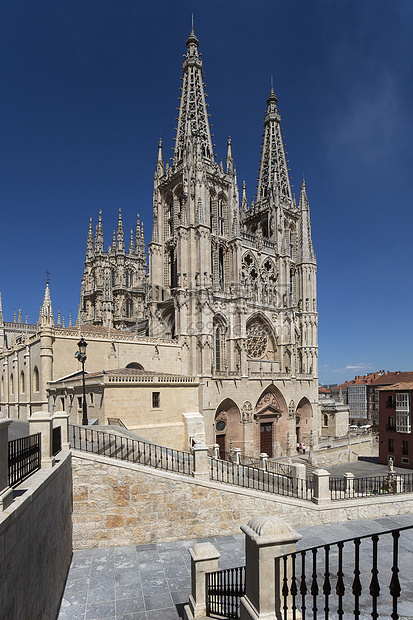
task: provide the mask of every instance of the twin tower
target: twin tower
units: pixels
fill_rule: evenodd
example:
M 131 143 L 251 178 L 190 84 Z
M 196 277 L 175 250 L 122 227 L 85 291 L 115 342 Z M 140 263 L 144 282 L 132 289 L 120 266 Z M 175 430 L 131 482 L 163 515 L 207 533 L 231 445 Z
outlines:
M 253 201 L 248 204 L 244 182 L 240 197 L 230 138 L 228 140 L 225 166 L 216 163 L 212 144 L 203 79 L 203 65 L 199 52 L 199 43 L 193 29 L 186 43 L 178 123 L 172 164 L 164 161 L 161 141 L 159 141 L 154 183 L 152 239 L 148 246 L 149 262 L 148 272 L 143 230 L 139 220 L 126 245 L 121 214 L 111 247 L 104 251 L 101 214 L 94 234 L 90 223 L 81 293 L 80 322 L 112 327 L 159 339 L 176 339 L 182 345 L 182 363 L 187 374 L 207 378 L 231 377 L 248 378 L 265 375 L 278 379 L 293 377 L 314 380 L 317 376 L 317 350 L 316 260 L 311 239 L 310 216 L 305 184 L 302 183 L 298 204 L 292 194 L 275 93 L 272 88 L 267 100 L 257 192 Z

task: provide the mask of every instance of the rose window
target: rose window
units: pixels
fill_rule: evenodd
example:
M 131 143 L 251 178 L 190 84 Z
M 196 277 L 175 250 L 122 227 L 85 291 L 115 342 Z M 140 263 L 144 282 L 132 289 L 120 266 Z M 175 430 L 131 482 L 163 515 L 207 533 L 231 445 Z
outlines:
M 267 350 L 268 341 L 268 337 L 263 326 L 258 323 L 254 323 L 248 327 L 247 334 L 247 353 L 248 357 L 253 358 L 262 358 Z

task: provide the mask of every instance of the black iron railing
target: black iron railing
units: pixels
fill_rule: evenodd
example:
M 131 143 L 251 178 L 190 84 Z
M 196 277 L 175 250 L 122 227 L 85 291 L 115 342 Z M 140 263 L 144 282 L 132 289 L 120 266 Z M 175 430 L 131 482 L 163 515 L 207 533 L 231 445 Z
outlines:
M 334 543 L 319 546 L 283 556 L 279 560 L 279 567 L 282 577 L 282 618 L 309 620 L 319 618 L 330 619 L 359 618 L 362 610 L 363 618 L 368 616 L 375 620 L 380 617 L 395 620 L 399 620 L 398 601 L 402 593 L 399 577 L 399 541 L 406 530 L 411 530 L 413 525 L 376 534 L 371 534 Z
M 41 460 L 41 433 L 37 433 L 32 435 L 17 439 L 8 442 L 8 484 L 12 487 L 16 485 L 40 468 Z
M 81 426 L 75 426 L 69 425 L 69 435 L 72 448 L 97 454 L 108 457 L 124 460 L 178 473 L 191 475 L 193 470 L 193 456 L 189 453 L 168 448 L 154 444 L 110 433 Z
M 389 471 L 388 475 L 364 478 L 330 478 L 330 492 L 332 500 L 358 498 L 371 496 L 406 493 L 413 492 L 413 473 L 403 474 L 397 474 Z
M 207 616 L 212 614 L 226 618 L 239 618 L 240 598 L 245 595 L 245 566 L 210 573 L 206 574 Z
M 62 448 L 61 433 L 61 426 L 59 426 L 52 429 L 52 456 L 54 456 L 60 452 Z
M 255 467 L 237 464 L 219 460 L 210 459 L 210 475 L 212 480 L 223 482 L 256 490 L 269 492 L 281 495 L 311 500 L 312 492 L 312 486 L 307 480 L 295 478 L 288 476 L 275 474 Z

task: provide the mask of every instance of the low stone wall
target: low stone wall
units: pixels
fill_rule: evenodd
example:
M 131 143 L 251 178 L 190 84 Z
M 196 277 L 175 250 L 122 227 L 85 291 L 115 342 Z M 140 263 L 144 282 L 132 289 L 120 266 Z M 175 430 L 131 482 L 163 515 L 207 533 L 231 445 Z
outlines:
M 130 463 L 119 461 L 91 454 L 73 451 L 74 545 L 76 549 L 181 540 L 221 535 L 232 535 L 240 532 L 240 526 L 248 522 L 253 516 L 277 515 L 283 518 L 294 527 L 324 523 L 333 523 L 413 512 L 413 494 L 338 501 L 321 506 L 308 501 L 285 497 L 211 481 L 203 481 L 177 474 L 173 474 Z
M 17 492 L 21 493 L 4 512 L 0 512 L 0 617 L 9 620 L 55 620 L 57 615 L 72 555 L 72 482 L 71 453 L 63 452 L 56 457 L 58 461 L 52 469 L 43 469 L 34 474 L 16 488 Z
M 375 436 L 367 435 L 369 436 L 352 437 L 350 448 L 347 442 L 343 441 L 339 442 L 332 440 L 330 447 L 324 447 L 314 451 L 312 461 L 313 465 L 325 468 L 335 465 L 357 460 L 359 456 L 378 456 L 378 442 Z

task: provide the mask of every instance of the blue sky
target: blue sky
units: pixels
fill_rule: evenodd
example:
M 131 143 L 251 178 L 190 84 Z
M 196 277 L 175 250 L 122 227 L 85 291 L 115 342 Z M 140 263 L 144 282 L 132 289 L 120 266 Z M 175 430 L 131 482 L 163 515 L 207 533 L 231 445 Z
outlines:
M 68 323 L 69 310 L 76 318 L 89 218 L 96 224 L 98 211 L 102 207 L 105 245 L 110 243 L 120 205 L 126 231 L 135 226 L 137 212 L 143 217 L 147 242 L 151 236 L 153 176 L 159 135 L 163 139 L 165 155 L 172 149 L 182 61 L 192 13 L 204 63 L 206 87 L 217 156 L 225 159 L 226 138 L 231 135 L 239 182 L 246 180 L 249 201 L 254 195 L 264 114 L 272 72 L 296 196 L 304 174 L 310 203 L 314 246 L 318 262 L 319 374 L 321 383 L 340 382 L 376 369 L 413 370 L 411 308 L 413 300 L 411 258 L 413 171 L 413 2 L 409 0 L 254 0 L 165 1 L 99 0 L 2 0 L 0 7 L 0 195 L 2 217 L 0 251 L 2 304 L 6 321 L 21 307 L 31 323 L 37 320 L 48 270 L 54 311 L 60 308 Z

